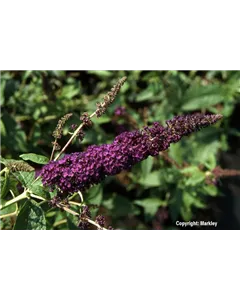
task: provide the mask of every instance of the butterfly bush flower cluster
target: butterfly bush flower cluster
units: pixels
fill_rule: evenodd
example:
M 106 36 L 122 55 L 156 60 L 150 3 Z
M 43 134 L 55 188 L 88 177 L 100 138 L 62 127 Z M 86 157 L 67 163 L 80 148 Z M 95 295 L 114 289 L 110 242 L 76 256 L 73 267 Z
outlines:
M 112 144 L 94 145 L 89 146 L 86 151 L 77 153 L 68 154 L 58 161 L 52 161 L 43 167 L 41 173 L 43 184 L 52 188 L 56 188 L 62 192 L 72 193 L 85 190 L 95 184 L 99 183 L 107 176 L 111 176 L 119 173 L 123 170 L 130 170 L 132 166 L 150 156 L 156 156 L 161 151 L 168 149 L 171 143 L 176 143 L 184 136 L 186 136 L 202 128 L 213 124 L 223 117 L 218 114 L 202 114 L 198 113 L 193 115 L 177 116 L 166 122 L 166 126 L 162 126 L 160 123 L 156 122 L 151 126 L 145 127 L 141 130 L 137 130 L 129 132 L 124 132 L 114 138 Z

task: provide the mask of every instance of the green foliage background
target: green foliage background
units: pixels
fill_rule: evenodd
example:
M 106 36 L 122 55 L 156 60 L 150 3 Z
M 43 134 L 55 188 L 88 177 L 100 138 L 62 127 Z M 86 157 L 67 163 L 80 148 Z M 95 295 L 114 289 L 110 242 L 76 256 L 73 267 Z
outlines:
M 83 194 L 86 202 L 99 207 L 92 210 L 93 214 L 101 213 L 107 217 L 107 223 L 118 229 L 175 229 L 175 221 L 204 220 L 221 221 L 222 213 L 217 213 L 216 205 L 218 197 L 222 195 L 221 184 L 215 185 L 206 183 L 206 177 L 216 166 L 221 164 L 220 157 L 225 153 L 238 151 L 240 131 L 236 121 L 236 113 L 239 109 L 240 97 L 240 71 L 72 71 L 3 71 L 1 75 L 1 136 L 2 158 L 19 160 L 22 153 L 34 153 L 50 157 L 53 139 L 52 134 L 59 119 L 67 113 L 73 113 L 73 117 L 68 121 L 68 125 L 79 124 L 80 115 L 85 111 L 91 114 L 96 108 L 96 102 L 102 101 L 104 94 L 109 91 L 119 78 L 124 76 L 128 78 L 115 102 L 102 117 L 93 119 L 94 126 L 86 131 L 86 137 L 80 144 L 77 139 L 67 150 L 68 153 L 82 151 L 90 144 L 110 143 L 118 132 L 119 125 L 123 125 L 129 130 L 157 121 L 164 122 L 176 115 L 199 111 L 204 112 L 221 113 L 224 119 L 215 125 L 194 134 L 171 146 L 167 153 L 168 160 L 161 155 L 155 158 L 151 157 L 135 166 L 131 172 L 124 172 L 114 177 L 107 178 L 103 183 L 92 188 Z M 61 223 L 66 217 L 66 213 L 56 210 L 49 210 L 48 205 L 42 207 L 43 213 L 34 206 L 34 201 L 24 201 L 22 211 L 28 211 L 31 219 L 24 228 L 42 229 L 38 228 L 42 223 L 48 229 L 76 229 L 73 220 L 67 215 L 67 222 Z M 8 184 L 18 193 L 16 181 L 7 182 L 6 177 L 1 177 L 2 189 L 2 201 L 11 199 Z M 130 117 L 126 119 L 114 115 L 114 109 L 119 106 L 125 106 Z M 1 222 L 2 229 L 12 229 L 15 222 L 11 217 Z M 62 147 L 69 138 L 69 126 L 65 126 L 64 133 L 61 143 Z M 21 223 L 27 222 L 20 214 L 14 229 L 22 228 Z M 42 221 L 34 226 L 34 219 L 39 213 Z M 41 166 L 29 162 L 37 171 Z M 4 213 L 13 212 L 15 208 L 9 207 Z M 176 163 L 168 162 L 173 159 Z

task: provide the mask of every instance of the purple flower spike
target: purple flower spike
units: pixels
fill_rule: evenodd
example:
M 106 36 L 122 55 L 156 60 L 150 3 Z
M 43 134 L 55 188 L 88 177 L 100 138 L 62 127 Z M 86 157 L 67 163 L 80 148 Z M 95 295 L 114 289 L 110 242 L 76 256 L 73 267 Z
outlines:
M 112 176 L 124 170 L 129 170 L 135 164 L 145 159 L 149 156 L 154 156 L 158 155 L 160 151 L 166 150 L 171 144 L 179 141 L 182 137 L 209 125 L 213 124 L 223 117 L 220 115 L 216 115 L 192 114 L 194 115 L 178 116 L 166 122 L 167 126 L 163 127 L 160 123 L 156 122 L 150 127 L 144 127 L 143 130 L 137 130 L 130 132 L 124 132 L 116 137 L 111 144 L 104 144 L 99 146 L 95 145 L 89 146 L 85 152 L 68 154 L 58 161 L 51 161 L 41 169 L 42 183 L 53 188 L 57 187 L 61 192 L 73 193 L 80 190 L 82 191 L 95 184 L 99 183 L 107 176 Z
M 197 131 L 203 128 L 215 123 L 222 118 L 222 115 L 218 114 L 208 114 L 194 113 L 196 114 L 181 116 L 177 116 L 172 119 L 173 120 L 166 121 L 166 122 L 168 129 L 167 128 L 170 138 L 171 136 L 171 142 L 176 142 L 180 140 L 183 136 L 186 136 L 195 131 Z

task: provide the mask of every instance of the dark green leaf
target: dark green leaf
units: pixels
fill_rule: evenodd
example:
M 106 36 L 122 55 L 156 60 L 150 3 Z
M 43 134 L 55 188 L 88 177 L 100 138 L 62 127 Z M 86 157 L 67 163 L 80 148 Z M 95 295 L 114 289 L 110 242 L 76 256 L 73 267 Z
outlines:
M 151 99 L 154 95 L 153 91 L 150 89 L 148 89 L 143 91 L 137 95 L 136 100 L 138 102 L 146 101 L 147 100 L 151 100 Z
M 77 226 L 77 219 L 76 217 L 72 215 L 67 213 L 67 219 L 68 229 L 71 230 L 78 230 L 79 228 Z
M 92 187 L 83 195 L 84 197 L 84 201 L 88 204 L 92 205 L 96 206 L 95 205 L 99 207 L 102 201 L 103 193 L 101 184 L 99 184 Z M 92 208 L 91 211 L 92 217 L 96 217 L 95 216 L 99 208 Z
M 4 124 L 1 118 L 0 123 L 0 128 L 1 136 L 6 136 L 6 129 Z
M 167 202 L 162 200 L 158 198 L 146 198 L 148 199 L 136 200 L 133 202 L 138 205 L 143 207 L 145 215 L 150 216 L 152 218 L 156 213 L 159 207 L 168 205 L 167 204 Z
M 84 201 L 86 201 L 86 203 L 97 205 L 101 205 L 100 204 L 102 200 L 102 188 L 101 183 L 90 188 L 84 195 Z
M 10 187 L 9 177 L 9 173 L 10 172 L 6 171 L 3 178 L 3 176 L 1 176 L 1 200 L 3 200 L 5 198 L 9 191 Z
M 89 72 L 88 70 L 89 74 L 93 74 L 98 76 L 101 77 L 107 77 L 111 76 L 111 72 L 109 71 L 102 70 L 104 71 L 99 70 L 95 71 L 96 70 L 92 71 L 94 70 L 90 71 Z
M 46 199 L 47 197 L 49 200 L 49 193 L 46 188 L 42 184 L 41 179 L 38 179 L 38 180 L 31 184 L 30 184 L 29 188 L 32 193 L 38 196 L 42 197 Z
M 102 205 L 111 213 L 111 216 L 113 219 L 121 217 L 125 218 L 128 216 L 133 214 L 137 215 L 141 212 L 140 211 L 137 206 L 135 206 L 130 202 L 128 198 L 122 196 L 117 194 L 113 194 L 109 199 L 103 201 Z
M 23 186 L 27 188 L 31 185 L 35 178 L 35 172 L 31 172 L 17 171 L 18 172 L 14 172 L 13 175 L 21 182 Z
M 4 136 L 3 134 L 2 139 L 2 144 L 3 148 L 7 149 L 11 149 L 11 151 L 16 152 L 20 151 L 22 152 L 26 152 L 27 150 L 26 146 L 27 146 L 26 140 L 27 140 L 25 132 L 24 132 L 20 126 L 12 116 L 6 113 L 4 113 L 2 117 L 2 121 L 3 121 L 5 127 L 6 135 Z
M 222 92 L 221 86 L 217 84 L 213 85 L 205 86 L 199 86 L 195 85 L 191 86 L 184 96 L 184 104 L 182 107 L 183 110 L 188 111 L 200 109 L 204 108 L 205 109 L 209 107 L 213 106 L 223 101 L 224 100 L 224 96 Z
M 181 189 L 179 188 L 177 188 L 173 195 L 170 199 L 169 208 L 170 215 L 173 222 L 175 222 L 179 216 L 181 207 L 182 206 L 183 198 L 183 193 Z
M 1 77 L 0 79 L 0 106 L 3 106 L 5 101 L 4 95 L 4 91 L 6 84 L 6 80 L 1 80 Z
M 44 213 L 41 207 L 36 202 L 32 200 L 28 200 L 24 205 L 18 215 L 15 226 L 14 227 L 15 230 L 45 230 L 46 228 L 46 221 Z
M 240 137 L 240 130 L 238 130 L 234 128 L 233 128 L 229 130 L 229 134 L 233 135 L 237 137 Z
M 19 193 L 19 190 L 17 186 L 18 186 L 18 180 L 11 174 L 9 174 L 9 190 L 11 190 L 15 196 L 16 195 Z

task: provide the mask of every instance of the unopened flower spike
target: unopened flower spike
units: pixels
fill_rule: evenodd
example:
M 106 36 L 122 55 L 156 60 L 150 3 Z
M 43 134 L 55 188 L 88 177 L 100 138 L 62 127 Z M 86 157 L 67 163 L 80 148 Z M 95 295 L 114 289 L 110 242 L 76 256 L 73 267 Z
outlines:
M 113 103 L 113 102 L 118 94 L 120 90 L 127 78 L 128 77 L 123 77 L 114 85 L 110 92 L 109 92 L 104 96 L 103 101 L 103 102 L 95 104 L 97 105 L 96 116 L 99 117 L 103 114 L 104 114 L 108 106 Z
M 58 123 L 53 133 L 53 136 L 56 140 L 61 138 L 62 137 L 63 129 L 64 126 L 67 121 L 72 115 L 72 113 L 71 113 L 64 115 L 58 122 Z
M 93 124 L 93 122 L 92 122 L 90 117 L 88 113 L 86 112 L 84 112 L 80 118 L 80 120 L 84 123 L 82 124 L 86 127 L 91 127 Z
M 53 147 L 51 155 L 50 160 L 52 160 L 54 155 L 55 150 L 60 150 L 61 148 L 57 141 L 57 140 L 61 138 L 63 133 L 63 128 L 68 119 L 72 116 L 72 113 L 71 113 L 64 115 L 58 122 L 58 123 L 52 135 L 55 139 L 52 143 Z

